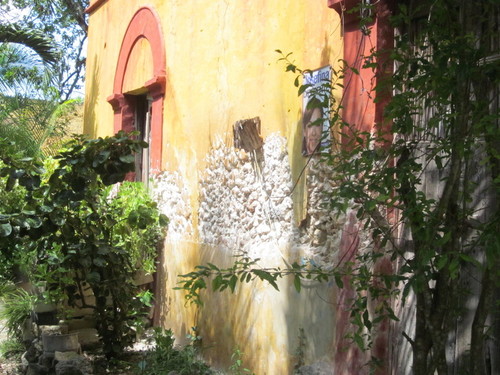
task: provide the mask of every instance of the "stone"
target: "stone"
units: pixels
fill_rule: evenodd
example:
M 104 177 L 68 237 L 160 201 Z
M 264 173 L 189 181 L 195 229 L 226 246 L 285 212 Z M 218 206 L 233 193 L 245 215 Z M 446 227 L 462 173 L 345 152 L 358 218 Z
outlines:
M 59 335 L 50 335 L 46 334 L 42 335 L 42 340 L 44 352 L 67 351 L 74 351 L 78 352 L 81 350 L 80 345 L 78 341 L 78 333 L 69 333 L 71 334 Z
M 46 367 L 38 364 L 36 363 L 30 363 L 26 371 L 26 375 L 47 375 L 49 372 L 49 368 Z
M 54 354 L 52 353 L 44 353 L 39 357 L 38 362 L 38 364 L 44 366 L 48 368 L 51 368 L 53 365 L 54 358 Z
M 60 322 L 60 325 L 63 324 L 68 326 L 68 330 L 71 331 L 87 328 L 95 328 L 96 326 L 96 320 L 94 317 L 90 316 L 84 316 L 86 317 L 65 320 Z
M 39 352 L 34 344 L 32 344 L 32 346 L 31 344 L 26 352 L 25 351 L 24 357 L 27 361 L 29 363 L 33 363 L 37 362 L 37 360 L 40 354 L 40 352 Z
M 295 374 L 298 375 L 333 375 L 333 370 L 331 365 L 325 362 L 317 362 L 312 364 L 303 366 L 298 369 Z
M 62 365 L 56 365 L 56 370 L 55 374 L 58 375 L 86 375 L 82 370 L 77 367 L 70 365 L 66 363 L 62 363 Z
M 67 361 L 82 357 L 83 358 L 82 356 L 75 352 L 62 352 L 56 351 L 53 357 L 54 361 L 59 362 Z
M 78 333 L 78 341 L 81 346 L 82 349 L 92 349 L 100 346 L 100 343 L 98 333 L 96 329 L 94 328 L 86 328 L 82 329 L 79 329 L 71 332 L 76 333 Z
M 21 359 L 21 367 L 24 373 L 24 370 L 25 372 L 29 364 L 29 362 L 26 358 L 26 356 L 27 352 L 26 352 L 22 354 Z
M 65 332 L 62 332 L 61 327 L 58 325 L 39 325 L 39 329 L 40 335 L 46 334 L 51 335 L 58 334 L 62 334 Z
M 93 373 L 92 366 L 89 360 L 82 356 L 75 353 L 77 355 L 69 355 L 69 359 L 58 362 L 55 367 L 55 375 L 92 375 Z M 63 356 L 67 356 L 66 352 Z

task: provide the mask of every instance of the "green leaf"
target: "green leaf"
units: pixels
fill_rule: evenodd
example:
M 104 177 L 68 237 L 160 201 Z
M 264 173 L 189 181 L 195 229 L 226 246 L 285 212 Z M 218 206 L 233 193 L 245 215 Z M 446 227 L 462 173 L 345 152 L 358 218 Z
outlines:
M 215 265 L 211 263 L 208 262 L 207 264 L 210 269 L 217 271 L 219 271 L 219 268 Z
M 359 334 L 354 334 L 353 339 L 356 344 L 360 349 L 364 350 L 365 347 L 363 339 Z
M 105 267 L 107 264 L 106 260 L 102 258 L 98 257 L 93 260 L 93 264 L 99 267 Z
M 164 227 L 168 226 L 169 222 L 169 220 L 167 216 L 163 214 L 160 214 L 159 217 L 159 224 Z
M 268 281 L 278 292 L 279 290 L 274 277 L 269 272 L 257 269 L 252 269 L 251 272 L 252 272 L 262 280 Z
M 42 213 L 49 213 L 53 211 L 54 207 L 46 205 L 43 205 L 39 206 L 39 211 Z
M 100 151 L 96 159 L 93 164 L 94 167 L 98 165 L 99 164 L 101 164 L 108 160 L 111 153 L 109 150 L 103 150 L 101 151 Z
M 301 85 L 298 90 L 298 96 L 299 96 L 305 92 L 305 91 L 313 85 L 309 84 L 303 84 L 305 85 Z
M 18 180 L 11 175 L 10 175 L 7 181 L 5 189 L 7 191 L 11 191 L 14 187 L 17 181 Z
M 42 223 L 42 219 L 38 217 L 34 216 L 36 217 L 27 218 L 26 221 L 28 224 L 30 228 L 36 228 L 34 229 L 41 227 Z
M 99 283 L 101 280 L 100 274 L 96 272 L 89 272 L 91 273 L 87 274 L 86 280 L 90 283 Z
M 120 161 L 127 164 L 130 164 L 135 162 L 135 156 L 131 154 L 127 154 L 129 155 L 121 155 L 119 158 Z
M 217 275 L 212 281 L 212 289 L 213 291 L 217 291 L 221 286 L 223 284 L 223 280 L 221 275 Z
M 61 226 L 65 224 L 66 220 L 66 219 L 62 213 L 57 211 L 54 211 L 49 214 L 50 221 L 57 226 Z
M 10 223 L 4 223 L 0 224 L 0 237 L 5 237 L 9 236 L 12 232 L 12 227 Z
M 344 287 L 344 283 L 343 283 L 341 275 L 337 274 L 334 275 L 335 282 L 338 288 L 342 288 Z
M 294 280 L 294 284 L 296 291 L 300 293 L 301 289 L 301 281 L 299 275 L 295 275 Z
M 228 283 L 229 287 L 231 290 L 231 292 L 234 292 L 236 284 L 238 280 L 237 276 L 236 275 L 232 275 Z

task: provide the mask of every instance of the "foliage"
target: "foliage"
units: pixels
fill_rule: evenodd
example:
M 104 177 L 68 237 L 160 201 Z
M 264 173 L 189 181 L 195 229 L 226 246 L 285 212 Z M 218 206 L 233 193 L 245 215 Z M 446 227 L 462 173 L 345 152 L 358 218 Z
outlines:
M 1 23 L 0 28 L 0 85 L 3 93 L 0 97 L 0 136 L 15 141 L 20 150 L 24 150 L 27 155 L 36 156 L 41 152 L 41 146 L 46 138 L 55 132 L 50 122 L 51 115 L 57 105 L 57 99 L 52 87 L 53 65 L 59 55 L 52 40 L 38 30 Z
M 91 140 L 77 135 L 61 153 L 54 157 L 57 162 L 44 176 L 44 170 L 30 158 L 18 158 L 9 154 L 1 154 L 4 166 L 0 174 L 8 192 L 20 186 L 25 189 L 25 198 L 20 209 L 2 213 L 0 217 L 0 242 L 2 254 L 8 258 L 17 245 L 24 252 L 36 254 L 36 277 L 47 282 L 48 296 L 75 307 L 89 307 L 94 309 L 97 320 L 97 328 L 107 356 L 115 356 L 134 340 L 136 323 L 145 312 L 145 296 L 137 296 L 138 289 L 133 282 L 138 260 L 129 254 L 130 246 L 123 238 L 135 230 L 148 234 L 150 243 L 159 238 L 161 231 L 158 227 L 166 223 L 150 200 L 144 198 L 145 207 L 139 203 L 125 214 L 126 208 L 125 201 L 112 204 L 104 193 L 107 186 L 123 181 L 126 174 L 134 170 L 135 154 L 147 145 L 120 131 L 116 136 Z M 95 302 L 86 301 L 85 290 L 90 288 L 95 298 Z
M 67 122 L 62 122 L 54 113 L 59 106 L 55 101 L 42 99 L 42 100 L 26 98 L 20 95 L 14 96 L 0 96 L 0 137 L 10 140 L 16 148 L 27 156 L 38 158 L 55 153 L 57 144 L 47 144 L 47 140 L 64 135 Z
M 144 185 L 138 182 L 125 182 L 120 185 L 117 195 L 110 202 L 110 207 L 120 213 L 119 217 L 116 217 L 116 223 L 113 233 L 115 237 L 114 241 L 116 245 L 124 247 L 131 258 L 131 262 L 135 265 L 139 266 L 148 273 L 152 274 L 156 270 L 157 245 L 164 234 L 163 230 L 168 224 L 168 219 L 163 215 L 158 212 L 157 204 L 153 200 L 148 194 Z
M 199 303 L 201 290 L 209 286 L 214 290 L 235 289 L 238 282 L 249 282 L 257 278 L 268 282 L 277 289 L 276 279 L 290 275 L 298 292 L 303 277 L 324 281 L 333 278 L 339 288 L 347 288 L 355 292 L 351 307 L 351 322 L 354 329 L 348 336 L 361 348 L 367 351 L 371 348 L 377 326 L 384 321 L 398 319 L 392 309 L 392 300 L 399 298 L 406 303 L 411 292 L 416 296 L 415 333 L 403 333 L 413 349 L 413 370 L 415 374 L 448 374 L 449 360 L 446 356 L 446 342 L 454 327 L 453 322 L 473 307 L 472 324 L 466 328 L 471 336 L 469 357 L 460 359 L 467 373 L 485 373 L 485 343 L 488 335 L 487 318 L 498 314 L 498 305 L 494 303 L 493 290 L 500 285 L 500 258 L 498 193 L 500 185 L 499 114 L 494 93 L 499 84 L 498 64 L 490 57 L 499 51 L 491 49 L 494 31 L 489 31 L 490 15 L 498 14 L 498 6 L 492 2 L 478 4 L 437 0 L 425 11 L 429 16 L 419 21 L 417 34 L 414 14 L 423 10 L 401 6 L 394 20 L 395 26 L 401 30 L 391 57 L 397 65 L 389 81 L 380 80 L 376 88 L 378 94 L 394 88 L 394 95 L 386 108 L 384 124 L 377 124 L 372 132 L 362 132 L 353 124 L 342 122 L 342 103 L 335 100 L 332 91 L 341 89 L 346 70 L 359 73 L 354 67 L 346 66 L 335 73 L 335 80 L 319 88 L 315 93 L 317 100 L 309 100 L 309 107 L 324 107 L 330 102 L 329 120 L 334 134 L 332 150 L 322 150 L 322 162 L 329 164 L 334 188 L 328 196 L 330 209 L 340 215 L 353 210 L 372 242 L 368 247 L 358 249 L 354 261 L 341 260 L 334 268 L 321 270 L 309 265 L 293 264 L 284 268 L 265 269 L 256 266 L 256 261 L 244 255 L 232 267 L 221 269 L 212 264 L 196 267 L 195 271 L 182 276 L 179 288 L 187 291 L 186 300 Z M 298 75 L 295 81 L 299 95 L 312 87 L 300 84 L 301 75 L 309 73 L 297 67 L 288 55 L 281 55 L 287 70 Z M 374 69 L 374 75 L 384 68 L 373 62 L 388 51 L 378 51 L 365 58 L 364 69 Z M 465 280 L 472 276 L 479 281 L 472 289 L 465 289 Z M 480 206 L 477 196 L 487 191 L 487 209 Z M 471 293 L 477 293 L 480 301 L 476 306 L 470 303 Z
M 75 90 L 81 89 L 85 63 L 84 48 L 87 35 L 87 16 L 84 11 L 88 4 L 88 0 L 0 0 L 0 4 L 7 17 L 11 18 L 13 14 L 19 13 L 17 22 L 26 28 L 36 30 L 56 41 L 64 53 L 59 57 L 54 65 L 55 75 L 54 86 L 56 90 L 56 95 L 62 103 L 74 96 Z M 17 10 L 23 9 L 22 13 Z
M 10 43 L 21 44 L 31 49 L 38 54 L 43 61 L 49 64 L 54 64 L 59 56 L 58 52 L 51 39 L 47 38 L 47 36 L 38 29 L 33 29 L 14 24 L 6 24 L 2 23 L 0 26 L 0 43 Z
M 198 359 L 198 349 L 196 343 L 201 339 L 196 335 L 189 335 L 190 343 L 182 348 L 174 348 L 175 341 L 173 333 L 170 329 L 166 330 L 159 328 L 155 328 L 153 337 L 155 342 L 154 349 L 149 353 L 144 361 L 139 364 L 142 375 L 166 375 L 173 371 L 181 375 L 209 375 L 215 373 L 205 363 Z
M 37 98 L 47 100 L 55 98 L 53 88 L 54 70 L 55 62 L 61 57 L 54 41 L 38 30 L 24 26 L 19 26 L 15 24 L 8 24 L 0 23 L 0 86 L 5 96 L 10 97 L 20 96 L 24 98 L 28 97 L 33 99 Z
M 18 340 L 16 339 L 10 338 L 1 342 L 0 343 L 0 357 L 8 359 L 9 358 L 15 357 L 19 357 L 19 361 L 21 356 L 25 351 L 26 350 L 25 345 Z
M 26 26 L 21 27 L 14 24 L 2 24 L 0 26 L 0 85 L 3 93 L 0 97 L 0 136 L 15 142 L 19 150 L 23 150 L 26 154 L 35 157 L 41 154 L 45 140 L 51 136 L 58 134 L 59 128 L 63 129 L 67 124 L 54 121 L 54 112 L 58 107 L 59 95 L 54 89 L 54 63 L 59 60 L 60 54 L 53 41 L 40 31 Z
M 206 279 L 211 279 L 211 284 L 209 285 L 213 291 L 223 291 L 227 289 L 234 293 L 238 282 L 243 283 L 248 283 L 257 279 L 267 282 L 277 290 L 279 290 L 277 279 L 287 276 L 294 276 L 294 285 L 297 291 L 301 291 L 301 278 L 305 278 L 310 280 L 325 281 L 330 277 L 321 268 L 308 264 L 299 265 L 296 261 L 289 268 L 263 268 L 258 265 L 260 258 L 252 258 L 247 254 L 243 253 L 236 256 L 236 260 L 232 266 L 228 268 L 220 268 L 216 265 L 211 263 L 196 266 L 194 271 L 187 274 L 179 275 L 179 286 L 174 289 L 186 291 L 185 298 L 187 303 L 193 303 L 197 305 L 203 305 L 203 301 L 200 294 L 202 290 L 207 288 L 207 284 Z M 341 283 L 340 276 L 336 280 Z
M 243 368 L 243 362 L 242 357 L 243 359 L 244 354 L 237 346 L 233 351 L 232 357 L 231 355 L 232 364 L 229 368 L 229 371 L 230 369 L 232 375 L 239 375 L 250 374 L 255 375 L 252 371 L 247 368 Z
M 3 20 L 0 24 L 0 85 L 3 93 L 0 97 L 0 136 L 15 141 L 20 150 L 26 150 L 28 155 L 37 156 L 47 149 L 46 139 L 62 134 L 66 125 L 54 113 L 60 105 L 70 98 L 74 90 L 79 88 L 83 66 L 81 58 L 73 71 L 67 66 L 73 39 L 78 38 L 77 34 L 62 32 L 65 30 L 69 31 L 73 27 L 68 17 L 56 17 L 46 13 L 50 9 L 56 13 L 64 11 L 52 1 L 44 7 L 42 2 L 10 1 L 0 1 Z M 44 16 L 39 18 L 34 8 Z
M 18 341 L 18 342 L 22 342 L 22 329 L 25 323 L 30 318 L 36 300 L 36 296 L 20 288 L 14 288 L 4 292 L 0 297 L 2 307 L 0 311 L 0 319 L 4 320 L 9 337 Z
M 27 188 L 23 186 L 25 183 L 32 188 L 37 184 L 44 171 L 41 165 L 34 162 L 32 158 L 26 157 L 24 153 L 19 151 L 14 143 L 0 138 L 0 200 L 1 204 L 0 209 L 0 279 L 7 280 L 15 280 L 18 272 L 24 265 L 34 263 L 27 260 L 32 254 L 25 246 L 25 237 L 12 235 L 13 230 L 18 231 L 22 228 L 18 225 L 13 229 L 10 218 L 12 218 L 12 222 L 16 223 L 16 217 L 25 210 L 27 202 L 25 198 L 28 192 Z M 15 182 L 23 175 L 22 183 Z M 31 176 L 35 177 L 31 181 Z M 27 221 L 25 225 L 30 225 Z

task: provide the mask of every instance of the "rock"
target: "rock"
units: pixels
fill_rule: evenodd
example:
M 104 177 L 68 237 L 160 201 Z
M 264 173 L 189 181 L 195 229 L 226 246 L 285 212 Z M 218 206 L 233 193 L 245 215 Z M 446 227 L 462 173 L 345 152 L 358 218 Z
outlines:
M 77 367 L 68 364 L 64 364 L 60 366 L 56 364 L 56 375 L 85 375 L 85 374 L 82 370 Z
M 26 373 L 26 375 L 46 375 L 49 373 L 49 369 L 47 367 L 40 365 L 36 363 L 30 363 L 28 366 Z
M 326 231 L 318 229 L 316 229 L 313 234 L 313 240 L 312 242 L 313 246 L 319 246 L 325 243 L 327 238 L 327 235 Z
M 40 335 L 47 334 L 49 335 L 62 334 L 66 332 L 62 332 L 61 327 L 58 325 L 39 325 L 39 329 Z
M 53 365 L 54 355 L 50 353 L 44 353 L 39 357 L 38 362 L 38 364 L 44 366 L 48 368 L 51 368 Z
M 27 360 L 26 357 L 27 352 L 25 352 L 21 357 L 21 367 L 24 373 L 24 370 L 25 372 L 27 368 L 29 364 L 28 358 Z
M 72 331 L 80 329 L 89 328 L 95 328 L 96 326 L 96 320 L 94 317 L 90 316 L 86 316 L 82 318 L 77 318 L 65 320 L 60 322 L 60 325 L 63 324 L 67 325 L 69 331 Z
M 58 362 L 69 361 L 78 358 L 83 358 L 82 356 L 75 352 L 62 352 L 56 351 L 53 357 L 54 361 Z
M 333 370 L 331 365 L 325 362 L 316 362 L 316 363 L 308 365 L 303 366 L 298 369 L 295 374 L 298 375 L 333 375 Z
M 99 347 L 101 344 L 99 340 L 98 331 L 94 328 L 86 328 L 82 329 L 79 329 L 71 332 L 79 333 L 78 334 L 78 340 L 80 344 L 82 349 L 93 349 Z
M 36 343 L 32 343 L 27 350 L 23 356 L 25 360 L 29 363 L 36 363 L 41 353 L 41 350 L 40 352 L 35 344 Z
M 80 352 L 80 345 L 78 341 L 78 333 L 69 333 L 71 334 L 59 335 L 50 335 L 46 334 L 42 335 L 42 340 L 44 352 L 67 351 L 73 351 Z
M 67 360 L 63 360 L 57 363 L 55 367 L 55 375 L 89 375 L 93 374 L 92 366 L 89 360 L 82 356 L 75 353 L 71 354 L 65 353 L 60 353 L 58 357 L 62 359 L 67 358 Z

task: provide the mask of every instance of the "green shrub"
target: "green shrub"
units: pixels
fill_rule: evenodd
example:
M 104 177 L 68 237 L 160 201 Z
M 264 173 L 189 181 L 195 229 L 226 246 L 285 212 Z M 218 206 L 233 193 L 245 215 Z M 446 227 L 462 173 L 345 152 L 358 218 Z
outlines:
M 209 366 L 199 359 L 198 350 L 196 343 L 200 339 L 199 336 L 193 335 L 187 336 L 191 339 L 191 343 L 182 348 L 175 348 L 174 345 L 175 340 L 171 329 L 165 330 L 156 327 L 154 334 L 155 347 L 147 356 L 145 361 L 141 362 L 139 366 L 142 371 L 140 373 L 146 375 L 168 375 L 171 371 L 175 371 L 181 375 L 208 375 L 217 374 Z
M 30 317 L 36 300 L 36 296 L 28 292 L 23 289 L 17 288 L 13 290 L 8 287 L 1 287 L 7 289 L 1 297 L 0 296 L 2 306 L 0 310 L 0 319 L 4 320 L 8 335 L 12 338 L 21 342 L 22 340 L 23 327 L 25 323 Z
M 0 357 L 5 358 L 20 357 L 22 353 L 26 351 L 25 345 L 18 340 L 14 338 L 10 338 L 6 340 L 1 342 L 0 343 Z
M 168 224 L 168 219 L 158 211 L 157 205 L 150 196 L 143 183 L 137 182 L 125 182 L 120 185 L 117 193 L 110 203 L 110 207 L 116 215 L 115 219 L 116 223 L 113 230 L 114 240 L 117 246 L 121 246 L 126 249 L 131 259 L 132 264 L 136 265 L 143 269 L 146 273 L 150 274 L 154 273 L 156 268 L 157 246 L 164 235 L 164 229 Z
M 94 309 L 97 329 L 102 341 L 105 354 L 110 358 L 118 355 L 135 340 L 137 325 L 148 312 L 146 295 L 138 296 L 139 288 L 133 283 L 136 272 L 146 262 L 146 271 L 153 272 L 156 253 L 156 243 L 160 240 L 162 232 L 161 227 L 168 222 L 158 211 L 144 189 L 140 194 L 138 185 L 126 184 L 116 200 L 110 199 L 108 188 L 123 181 L 128 173 L 134 170 L 135 154 L 148 145 L 135 139 L 135 134 L 130 135 L 120 132 L 115 136 L 90 140 L 78 135 L 48 164 L 46 170 L 32 159 L 23 157 L 0 148 L 0 180 L 8 193 L 23 188 L 25 193 L 11 212 L 0 210 L 0 253 L 5 257 L 12 257 L 12 253 L 19 254 L 18 258 L 13 257 L 13 267 L 23 263 L 18 260 L 25 254 L 33 254 L 35 258 L 24 263 L 28 265 L 35 280 L 46 282 L 47 290 L 44 296 L 55 302 L 64 302 L 64 306 Z M 92 292 L 96 302 L 88 300 L 85 296 L 89 288 Z M 134 203 L 129 208 L 128 201 Z

